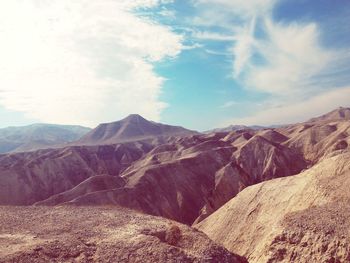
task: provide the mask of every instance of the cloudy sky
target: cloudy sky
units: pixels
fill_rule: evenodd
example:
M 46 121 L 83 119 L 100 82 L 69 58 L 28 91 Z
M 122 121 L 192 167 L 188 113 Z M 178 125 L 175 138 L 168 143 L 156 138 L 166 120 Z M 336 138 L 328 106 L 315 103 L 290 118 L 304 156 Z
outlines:
M 79 124 L 92 127 L 99 123 L 118 120 L 131 113 L 138 113 L 151 120 L 180 125 L 193 129 L 202 130 L 234 124 L 257 124 L 261 125 L 280 124 L 301 121 L 341 106 L 350 106 L 350 1 L 344 0 L 154 0 L 0 0 L 0 126 L 23 125 L 38 122 L 66 124 Z

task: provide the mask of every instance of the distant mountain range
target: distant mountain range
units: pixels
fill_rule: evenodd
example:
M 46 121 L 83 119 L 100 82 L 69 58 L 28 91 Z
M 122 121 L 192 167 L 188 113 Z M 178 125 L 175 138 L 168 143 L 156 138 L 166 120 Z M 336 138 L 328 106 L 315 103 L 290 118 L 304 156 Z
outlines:
M 138 114 L 132 114 L 121 120 L 114 122 L 101 124 L 93 129 L 76 125 L 36 124 L 25 126 L 4 128 L 0 129 L 0 153 L 13 152 L 20 152 L 31 151 L 40 149 L 55 148 L 77 145 L 102 145 L 126 142 L 154 140 L 165 143 L 167 139 L 173 136 L 181 137 L 195 134 L 199 134 L 199 132 L 183 128 L 184 127 L 168 125 L 147 120 Z M 243 130 L 250 130 L 257 131 L 261 130 L 281 127 L 281 125 L 269 126 L 262 126 L 254 125 L 250 126 L 240 125 L 231 125 L 224 128 L 217 128 L 203 132 L 206 134 L 223 132 L 224 133 Z M 326 114 L 308 121 L 309 122 L 325 121 L 331 119 L 336 120 L 349 118 L 349 108 L 340 108 Z
M 80 126 L 68 125 L 42 124 L 33 124 L 28 126 L 16 127 L 12 127 L 4 128 L 0 129 L 0 153 L 10 152 L 14 152 L 29 151 L 40 149 L 53 147 L 57 145 L 63 145 L 70 142 L 77 140 L 91 130 L 90 128 Z
M 267 127 L 255 125 L 250 126 L 240 125 L 232 125 L 222 128 L 217 128 L 210 130 L 205 131 L 204 133 L 222 132 L 228 132 L 240 130 L 250 130 L 248 129 L 255 130 L 261 130 L 267 128 L 273 128 L 271 127 Z
M 101 124 L 93 129 L 75 125 L 35 124 L 26 126 L 16 127 L 11 127 L 0 129 L 0 153 L 13 152 L 24 152 L 42 149 L 64 147 L 70 145 L 98 145 L 113 144 L 117 143 L 147 140 L 161 140 L 173 136 L 183 136 L 198 133 L 181 127 L 162 124 L 147 120 L 136 114 L 132 114 L 122 120 L 110 123 Z

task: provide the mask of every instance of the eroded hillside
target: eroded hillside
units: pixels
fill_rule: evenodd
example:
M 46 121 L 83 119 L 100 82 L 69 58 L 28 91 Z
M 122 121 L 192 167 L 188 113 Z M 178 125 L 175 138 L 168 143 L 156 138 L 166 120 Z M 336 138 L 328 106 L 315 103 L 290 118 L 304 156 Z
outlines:
M 350 194 L 349 190 L 350 182 L 350 152 L 325 159 L 312 168 L 296 176 L 271 180 L 247 188 L 205 220 L 196 226 L 214 240 L 220 243 L 230 250 L 246 256 L 250 262 L 350 262 L 350 225 L 348 219 L 350 215 Z

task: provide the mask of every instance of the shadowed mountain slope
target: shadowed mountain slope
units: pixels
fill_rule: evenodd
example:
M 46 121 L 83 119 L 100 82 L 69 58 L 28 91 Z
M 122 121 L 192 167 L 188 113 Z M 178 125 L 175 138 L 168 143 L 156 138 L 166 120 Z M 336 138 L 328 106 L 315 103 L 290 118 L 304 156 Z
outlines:
M 128 167 L 134 161 L 138 159 L 146 152 L 151 150 L 153 146 L 149 144 L 137 142 L 115 145 L 93 146 L 76 146 L 59 149 L 53 149 L 39 150 L 34 152 L 0 155 L 0 204 L 21 205 L 30 205 L 38 201 L 46 199 L 51 196 L 71 189 L 90 177 L 97 175 L 110 175 L 117 176 L 120 172 Z
M 206 219 L 200 223 L 196 227 L 205 232 L 211 238 L 222 244 L 230 250 L 246 256 L 250 262 L 350 262 L 350 225 L 348 219 L 350 215 L 350 194 L 348 190 L 350 186 L 350 152 L 325 159 L 310 169 L 298 175 L 285 178 L 276 179 L 248 187 Z
M 99 175 L 90 177 L 73 188 L 67 191 L 54 195 L 47 199 L 44 203 L 46 205 L 52 205 L 69 202 L 69 201 L 89 193 L 93 192 L 109 190 L 119 188 L 125 185 L 124 179 L 119 176 L 103 175 Z M 41 202 L 37 202 L 36 205 L 41 205 Z

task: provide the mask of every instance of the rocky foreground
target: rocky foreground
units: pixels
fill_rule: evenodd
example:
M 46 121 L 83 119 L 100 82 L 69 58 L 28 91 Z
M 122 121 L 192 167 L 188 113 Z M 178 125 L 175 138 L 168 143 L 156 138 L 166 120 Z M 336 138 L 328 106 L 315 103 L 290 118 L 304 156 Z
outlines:
M 221 246 L 214 243 L 203 233 L 184 225 L 163 218 L 144 215 L 123 208 L 81 207 L 17 207 L 5 206 L 0 208 L 0 262 L 91 262 L 221 262 L 248 262 L 243 258 L 231 253 Z

